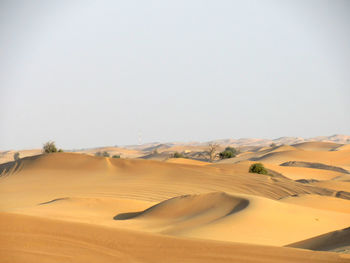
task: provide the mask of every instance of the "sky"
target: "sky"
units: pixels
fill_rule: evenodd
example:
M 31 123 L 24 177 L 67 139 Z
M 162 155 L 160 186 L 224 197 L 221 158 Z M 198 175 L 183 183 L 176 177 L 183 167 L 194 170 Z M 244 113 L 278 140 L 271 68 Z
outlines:
M 326 0 L 204 1 L 196 0 L 158 1 L 36 1 L 0 0 L 0 150 L 40 148 L 45 141 L 52 140 L 61 148 L 68 149 L 115 145 L 137 144 L 139 133 L 143 142 L 200 141 L 228 138 L 275 138 L 285 136 L 313 137 L 323 135 L 350 134 L 350 1 Z

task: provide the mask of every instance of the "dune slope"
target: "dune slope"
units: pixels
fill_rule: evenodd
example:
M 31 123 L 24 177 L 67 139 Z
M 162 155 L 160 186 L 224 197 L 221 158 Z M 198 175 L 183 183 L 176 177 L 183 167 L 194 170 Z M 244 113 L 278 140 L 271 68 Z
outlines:
M 202 238 L 206 239 L 282 246 L 300 240 L 308 238 L 349 226 L 350 214 L 344 214 L 342 210 L 328 210 L 328 211 L 284 203 L 264 198 L 245 195 L 231 195 L 216 192 L 199 195 L 188 195 L 170 199 L 153 206 L 143 211 L 132 211 L 128 213 L 117 214 L 114 218 L 120 222 L 123 227 L 170 235 Z
M 49 263 L 72 262 L 162 262 L 209 262 L 252 262 L 268 263 L 293 262 L 317 263 L 332 262 L 350 262 L 345 256 L 333 253 L 308 251 L 292 248 L 261 246 L 199 240 L 194 240 L 156 235 L 119 229 L 113 229 L 86 224 L 65 222 L 19 215 L 0 213 L 0 240 L 1 262 L 6 263 L 28 263 L 45 262 Z
M 301 241 L 288 245 L 288 247 L 303 248 L 320 251 L 333 251 L 345 253 L 350 253 L 350 227 L 348 228 L 339 230 L 328 233 L 318 236 L 305 240 Z

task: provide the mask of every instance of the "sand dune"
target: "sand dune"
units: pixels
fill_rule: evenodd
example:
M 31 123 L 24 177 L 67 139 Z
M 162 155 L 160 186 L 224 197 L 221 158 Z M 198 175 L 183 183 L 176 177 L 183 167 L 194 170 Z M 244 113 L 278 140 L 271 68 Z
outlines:
M 295 243 L 288 245 L 288 247 L 303 248 L 320 251 L 328 251 L 345 252 L 350 253 L 350 227 L 348 228 L 339 230 L 328 233 L 305 240 Z
M 347 150 L 340 150 L 336 151 L 337 147 L 337 143 L 335 146 L 329 146 L 329 144 L 334 145 L 333 143 L 319 143 L 321 142 L 313 143 L 303 143 L 296 147 L 287 145 L 284 145 L 255 152 L 245 152 L 240 154 L 234 158 L 221 160 L 220 163 L 236 163 L 244 161 L 255 161 L 262 162 L 266 164 L 280 165 L 280 164 L 293 161 L 295 162 L 299 162 L 320 163 L 325 165 L 334 166 L 338 166 L 341 168 L 348 170 L 350 169 L 350 155 Z M 312 151 L 307 149 L 312 148 Z M 303 150 L 303 146 L 305 146 Z
M 116 155 L 120 155 L 123 158 L 137 158 L 144 155 L 145 154 L 141 151 L 131 149 L 127 149 L 120 147 L 98 147 L 100 148 L 95 148 L 83 150 L 73 151 L 77 153 L 82 153 L 91 155 L 95 155 L 97 151 L 98 152 L 106 152 L 110 154 L 110 156 Z
M 210 165 L 211 163 L 200 161 L 190 159 L 178 158 L 171 158 L 167 160 L 167 162 L 181 164 L 198 165 Z
M 14 151 L 16 150 L 4 151 L 0 151 L 0 164 L 9 162 L 14 161 L 14 155 L 17 151 L 19 153 L 20 158 L 22 158 L 30 156 L 38 155 L 42 153 L 42 150 L 40 149 L 34 149 L 32 150 L 24 150 Z
M 277 174 L 269 175 L 252 174 L 248 172 L 252 160 L 234 164 L 224 163 L 211 164 L 187 159 L 171 159 L 165 162 L 137 159 L 115 159 L 75 153 L 55 153 L 24 158 L 18 162 L 0 165 L 0 248 L 5 262 L 40 262 L 44 257 L 47 262 L 106 262 L 118 260 L 124 262 L 160 262 L 167 254 L 174 261 L 205 262 L 296 262 L 346 262 L 345 256 L 329 253 L 309 251 L 280 247 L 349 227 L 350 215 L 346 193 L 339 195 L 339 190 L 331 190 L 316 183 L 302 184 Z M 326 171 L 332 173 L 323 183 L 346 183 L 346 175 L 332 171 Z M 311 168 L 300 168 L 306 175 Z M 281 166 L 271 162 L 271 169 Z M 273 154 L 292 152 L 287 149 Z M 292 150 L 298 154 L 308 150 Z M 300 167 L 282 167 L 296 169 Z M 270 244 L 276 247 L 265 247 Z
M 269 163 L 279 164 L 290 161 L 300 161 L 309 162 L 322 163 L 327 165 L 345 167 L 350 165 L 350 155 L 340 151 L 315 151 L 311 155 L 309 151 L 299 150 L 298 151 L 292 150 L 293 151 L 288 151 L 269 153 L 255 160 L 259 161 Z
M 231 196 L 224 193 L 207 193 L 209 194 L 193 195 L 188 195 L 177 197 L 164 201 L 149 208 L 143 211 L 119 214 L 114 217 L 115 220 L 128 220 L 133 219 L 137 220 L 137 224 L 141 221 L 145 221 L 145 225 L 142 225 L 143 229 L 146 225 L 149 230 L 154 228 L 158 229 L 155 231 L 170 234 L 175 234 L 203 226 L 222 219 L 246 208 L 249 204 L 249 200 L 245 199 L 241 197 Z M 215 239 L 220 240 L 220 238 Z
M 299 196 L 293 196 L 287 197 L 281 200 L 283 202 L 309 207 L 326 210 L 339 212 L 344 213 L 350 213 L 350 200 L 342 199 L 334 197 L 329 196 L 309 195 L 301 195 Z
M 236 195 L 234 196 L 223 193 L 211 193 L 207 194 L 178 197 L 162 202 L 143 211 L 118 214 L 115 217 L 123 227 L 170 235 L 236 242 L 282 246 L 300 240 L 320 234 L 348 226 L 350 218 L 350 214 L 339 213 L 332 211 L 327 211 L 294 205 L 286 204 L 268 199 L 249 196 Z
M 290 151 L 297 150 L 294 146 L 288 145 L 281 145 L 279 146 L 278 146 L 271 148 L 269 152 L 271 153 L 274 152 L 281 152 Z
M 332 195 L 332 191 L 308 186 L 290 180 L 262 175 L 248 173 L 250 163 L 241 163 L 236 165 L 206 166 L 177 164 L 156 161 L 132 159 L 116 159 L 69 153 L 58 153 L 29 158 L 21 160 L 22 169 L 14 174 L 1 178 L 0 193 L 0 209 L 19 206 L 33 205 L 61 197 L 79 196 L 90 197 L 107 197 L 133 199 L 148 201 L 162 201 L 168 198 L 188 194 L 195 194 L 216 191 L 251 194 L 276 199 L 295 194 L 314 193 Z M 22 193 L 19 197 L 18 192 Z
M 331 151 L 336 149 L 342 146 L 342 144 L 340 144 L 332 142 L 319 142 L 316 141 L 312 142 L 307 142 L 291 145 L 294 147 L 298 149 L 300 149 L 310 151 Z
M 279 165 L 282 166 L 297 167 L 301 167 L 317 169 L 326 170 L 340 172 L 338 173 L 350 174 L 350 172 L 340 167 L 328 165 L 320 163 L 309 162 L 295 161 L 288 161 L 290 162 L 286 162 Z
M 265 164 L 266 167 L 270 169 L 280 173 L 289 178 L 293 180 L 306 179 L 327 180 L 329 180 L 337 178 L 346 175 L 346 174 L 334 171 L 325 170 L 308 168 L 302 167 L 297 167 L 283 166 L 272 164 Z
M 350 151 L 350 144 L 345 144 L 347 145 L 343 145 L 333 150 L 336 151 Z
M 307 263 L 320 262 L 349 262 L 346 256 L 327 252 L 317 252 L 292 248 L 262 246 L 188 239 L 149 234 L 120 229 L 114 229 L 87 224 L 76 223 L 0 213 L 0 227 L 1 261 L 4 263 L 59 262 L 164 262 L 164 258 L 168 262 L 249 262 L 303 262 Z
M 313 183 L 311 184 L 318 187 L 321 187 L 331 189 L 337 191 L 339 191 L 350 192 L 350 182 L 348 181 L 343 181 L 332 180 L 328 181 L 325 181 Z

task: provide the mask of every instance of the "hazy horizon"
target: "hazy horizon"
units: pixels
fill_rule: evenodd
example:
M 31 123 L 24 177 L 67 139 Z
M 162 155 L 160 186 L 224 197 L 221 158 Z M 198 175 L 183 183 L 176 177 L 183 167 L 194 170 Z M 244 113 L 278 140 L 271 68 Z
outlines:
M 163 1 L 119 1 L 104 1 L 96 3 L 91 1 L 1 1 L 0 6 L 0 124 L 0 150 L 40 148 L 45 141 L 54 140 L 59 147 L 64 149 L 85 148 L 101 146 L 138 144 L 139 133 L 142 132 L 142 142 L 199 141 L 232 138 L 261 138 L 272 139 L 285 136 L 306 138 L 339 134 L 350 135 L 350 74 L 350 1 L 273 1 L 222 1 L 218 2 L 186 1 L 167 2 Z

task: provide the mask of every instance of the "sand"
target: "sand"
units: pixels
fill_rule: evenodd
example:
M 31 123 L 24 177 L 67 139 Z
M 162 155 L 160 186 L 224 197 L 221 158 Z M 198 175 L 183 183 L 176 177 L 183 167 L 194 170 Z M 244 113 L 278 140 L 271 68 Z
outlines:
M 114 228 L 103 227 L 90 224 L 75 223 L 28 216 L 0 213 L 0 230 L 1 258 L 3 263 L 32 262 L 137 262 L 263 262 L 350 262 L 343 256 L 338 254 L 326 252 L 317 252 L 292 248 L 262 246 L 236 243 L 220 242 L 172 237 Z
M 254 161 L 244 161 L 237 163 L 210 163 L 180 158 L 161 161 L 134 159 L 114 159 L 75 153 L 55 153 L 24 158 L 20 162 L 1 165 L 0 190 L 0 251 L 2 262 L 72 262 L 168 262 L 350 262 L 349 255 L 336 252 L 346 252 L 347 243 L 342 241 L 349 234 L 329 235 L 350 226 L 350 199 L 336 197 L 339 190 L 334 184 L 343 184 L 348 178 L 346 174 L 309 168 L 278 166 L 281 156 L 288 161 L 307 156 L 306 161 L 314 160 L 323 161 L 322 153 L 331 154 L 338 165 L 347 165 L 348 151 L 331 151 L 316 149 L 309 150 L 279 146 L 279 150 L 265 149 L 262 157 L 268 160 L 265 164 L 268 168 L 277 172 L 275 176 L 252 174 L 247 171 Z M 315 178 L 321 182 L 306 184 L 295 182 L 296 178 L 300 179 Z M 311 246 L 309 241 L 316 238 L 318 246 Z M 324 235 L 328 235 L 326 245 L 319 240 L 325 240 Z M 334 252 L 315 251 L 310 250 L 329 250 Z M 269 154 L 279 154 L 273 159 Z

